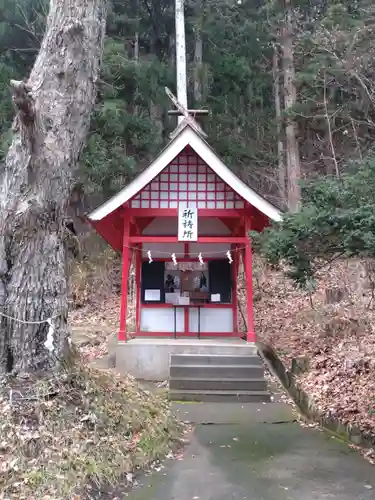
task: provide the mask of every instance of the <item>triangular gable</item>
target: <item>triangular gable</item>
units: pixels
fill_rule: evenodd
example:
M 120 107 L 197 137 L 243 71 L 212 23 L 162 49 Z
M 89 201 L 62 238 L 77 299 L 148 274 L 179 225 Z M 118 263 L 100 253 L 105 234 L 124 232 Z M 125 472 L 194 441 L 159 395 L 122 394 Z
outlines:
M 175 209 L 181 207 L 204 209 L 245 209 L 245 200 L 241 197 L 216 174 L 189 145 L 157 176 L 130 200 L 128 206 L 132 208 L 153 209 Z
M 181 153 L 186 146 L 190 146 L 215 174 L 216 174 L 235 192 L 242 198 L 272 220 L 275 221 L 280 221 L 282 217 L 279 210 L 240 180 L 220 159 L 204 139 L 191 128 L 187 125 L 166 147 L 154 161 L 151 165 L 138 176 L 128 185 L 106 202 L 89 214 L 88 218 L 93 221 L 99 221 L 127 202 L 132 198 L 151 182 Z

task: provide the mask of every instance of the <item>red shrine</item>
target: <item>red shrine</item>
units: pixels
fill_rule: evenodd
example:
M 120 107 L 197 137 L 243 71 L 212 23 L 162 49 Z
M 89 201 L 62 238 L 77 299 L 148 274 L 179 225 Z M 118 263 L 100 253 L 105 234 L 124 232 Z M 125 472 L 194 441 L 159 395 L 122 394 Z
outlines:
M 221 161 L 196 128 L 186 121 L 177 131 L 174 137 L 150 166 L 121 191 L 91 213 L 88 218 L 98 233 L 116 250 L 122 253 L 121 309 L 118 341 L 127 341 L 126 315 L 127 311 L 129 269 L 134 253 L 136 270 L 136 337 L 197 338 L 206 337 L 242 337 L 238 331 L 236 284 L 240 260 L 242 258 L 246 275 L 247 301 L 247 342 L 254 342 L 256 337 L 253 324 L 252 255 L 251 241 L 248 237 L 248 230 L 262 231 L 270 222 L 282 219 L 280 211 L 244 183 Z

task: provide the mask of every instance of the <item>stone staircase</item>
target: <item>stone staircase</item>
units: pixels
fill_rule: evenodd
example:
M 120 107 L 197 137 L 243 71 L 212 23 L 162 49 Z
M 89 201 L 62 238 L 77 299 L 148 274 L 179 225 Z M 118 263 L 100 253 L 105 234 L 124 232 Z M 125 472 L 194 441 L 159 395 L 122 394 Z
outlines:
M 169 395 L 171 400 L 180 401 L 238 402 L 270 402 L 270 395 L 267 389 L 267 383 L 264 377 L 264 370 L 262 362 L 256 353 L 248 355 L 210 354 L 172 354 L 170 359 Z

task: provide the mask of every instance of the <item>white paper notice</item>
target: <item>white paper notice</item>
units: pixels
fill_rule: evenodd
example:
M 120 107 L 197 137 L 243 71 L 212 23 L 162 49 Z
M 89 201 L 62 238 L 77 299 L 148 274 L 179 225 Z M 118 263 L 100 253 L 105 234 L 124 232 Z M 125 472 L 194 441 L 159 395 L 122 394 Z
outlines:
M 165 293 L 165 303 L 176 304 L 178 303 L 178 299 L 180 295 L 180 292 L 176 292 L 172 293 Z
M 145 290 L 145 301 L 160 301 L 160 290 L 158 289 L 156 290 Z
M 219 294 L 211 294 L 211 302 L 220 302 L 221 298 L 221 295 Z
M 189 305 L 190 303 L 190 297 L 189 297 L 182 296 L 178 297 L 178 305 Z

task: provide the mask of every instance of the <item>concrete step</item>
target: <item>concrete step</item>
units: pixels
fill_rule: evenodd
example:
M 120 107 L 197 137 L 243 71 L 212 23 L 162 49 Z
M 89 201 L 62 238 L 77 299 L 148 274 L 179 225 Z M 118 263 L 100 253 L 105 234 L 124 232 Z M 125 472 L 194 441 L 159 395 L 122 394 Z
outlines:
M 171 354 L 170 365 L 242 365 L 246 366 L 251 365 L 257 365 L 262 366 L 262 361 L 260 357 L 256 355 L 222 355 L 218 354 L 214 355 L 206 354 Z
M 268 392 L 252 391 L 213 391 L 197 390 L 193 391 L 183 390 L 171 390 L 169 393 L 169 399 L 176 401 L 184 401 L 207 402 L 250 402 L 257 403 L 270 402 L 270 395 Z
M 241 391 L 254 391 L 267 392 L 267 384 L 264 378 L 254 379 L 256 378 L 246 378 L 242 379 L 226 378 L 215 379 L 209 378 L 200 378 L 188 377 L 186 378 L 171 378 L 169 385 L 170 390 L 211 391 L 232 391 L 236 392 Z
M 217 365 L 170 365 L 170 378 L 189 378 L 193 376 L 198 379 L 199 378 L 223 379 L 230 378 L 236 379 L 253 378 L 262 378 L 264 374 L 263 366 L 257 365 L 223 365 L 219 364 Z

